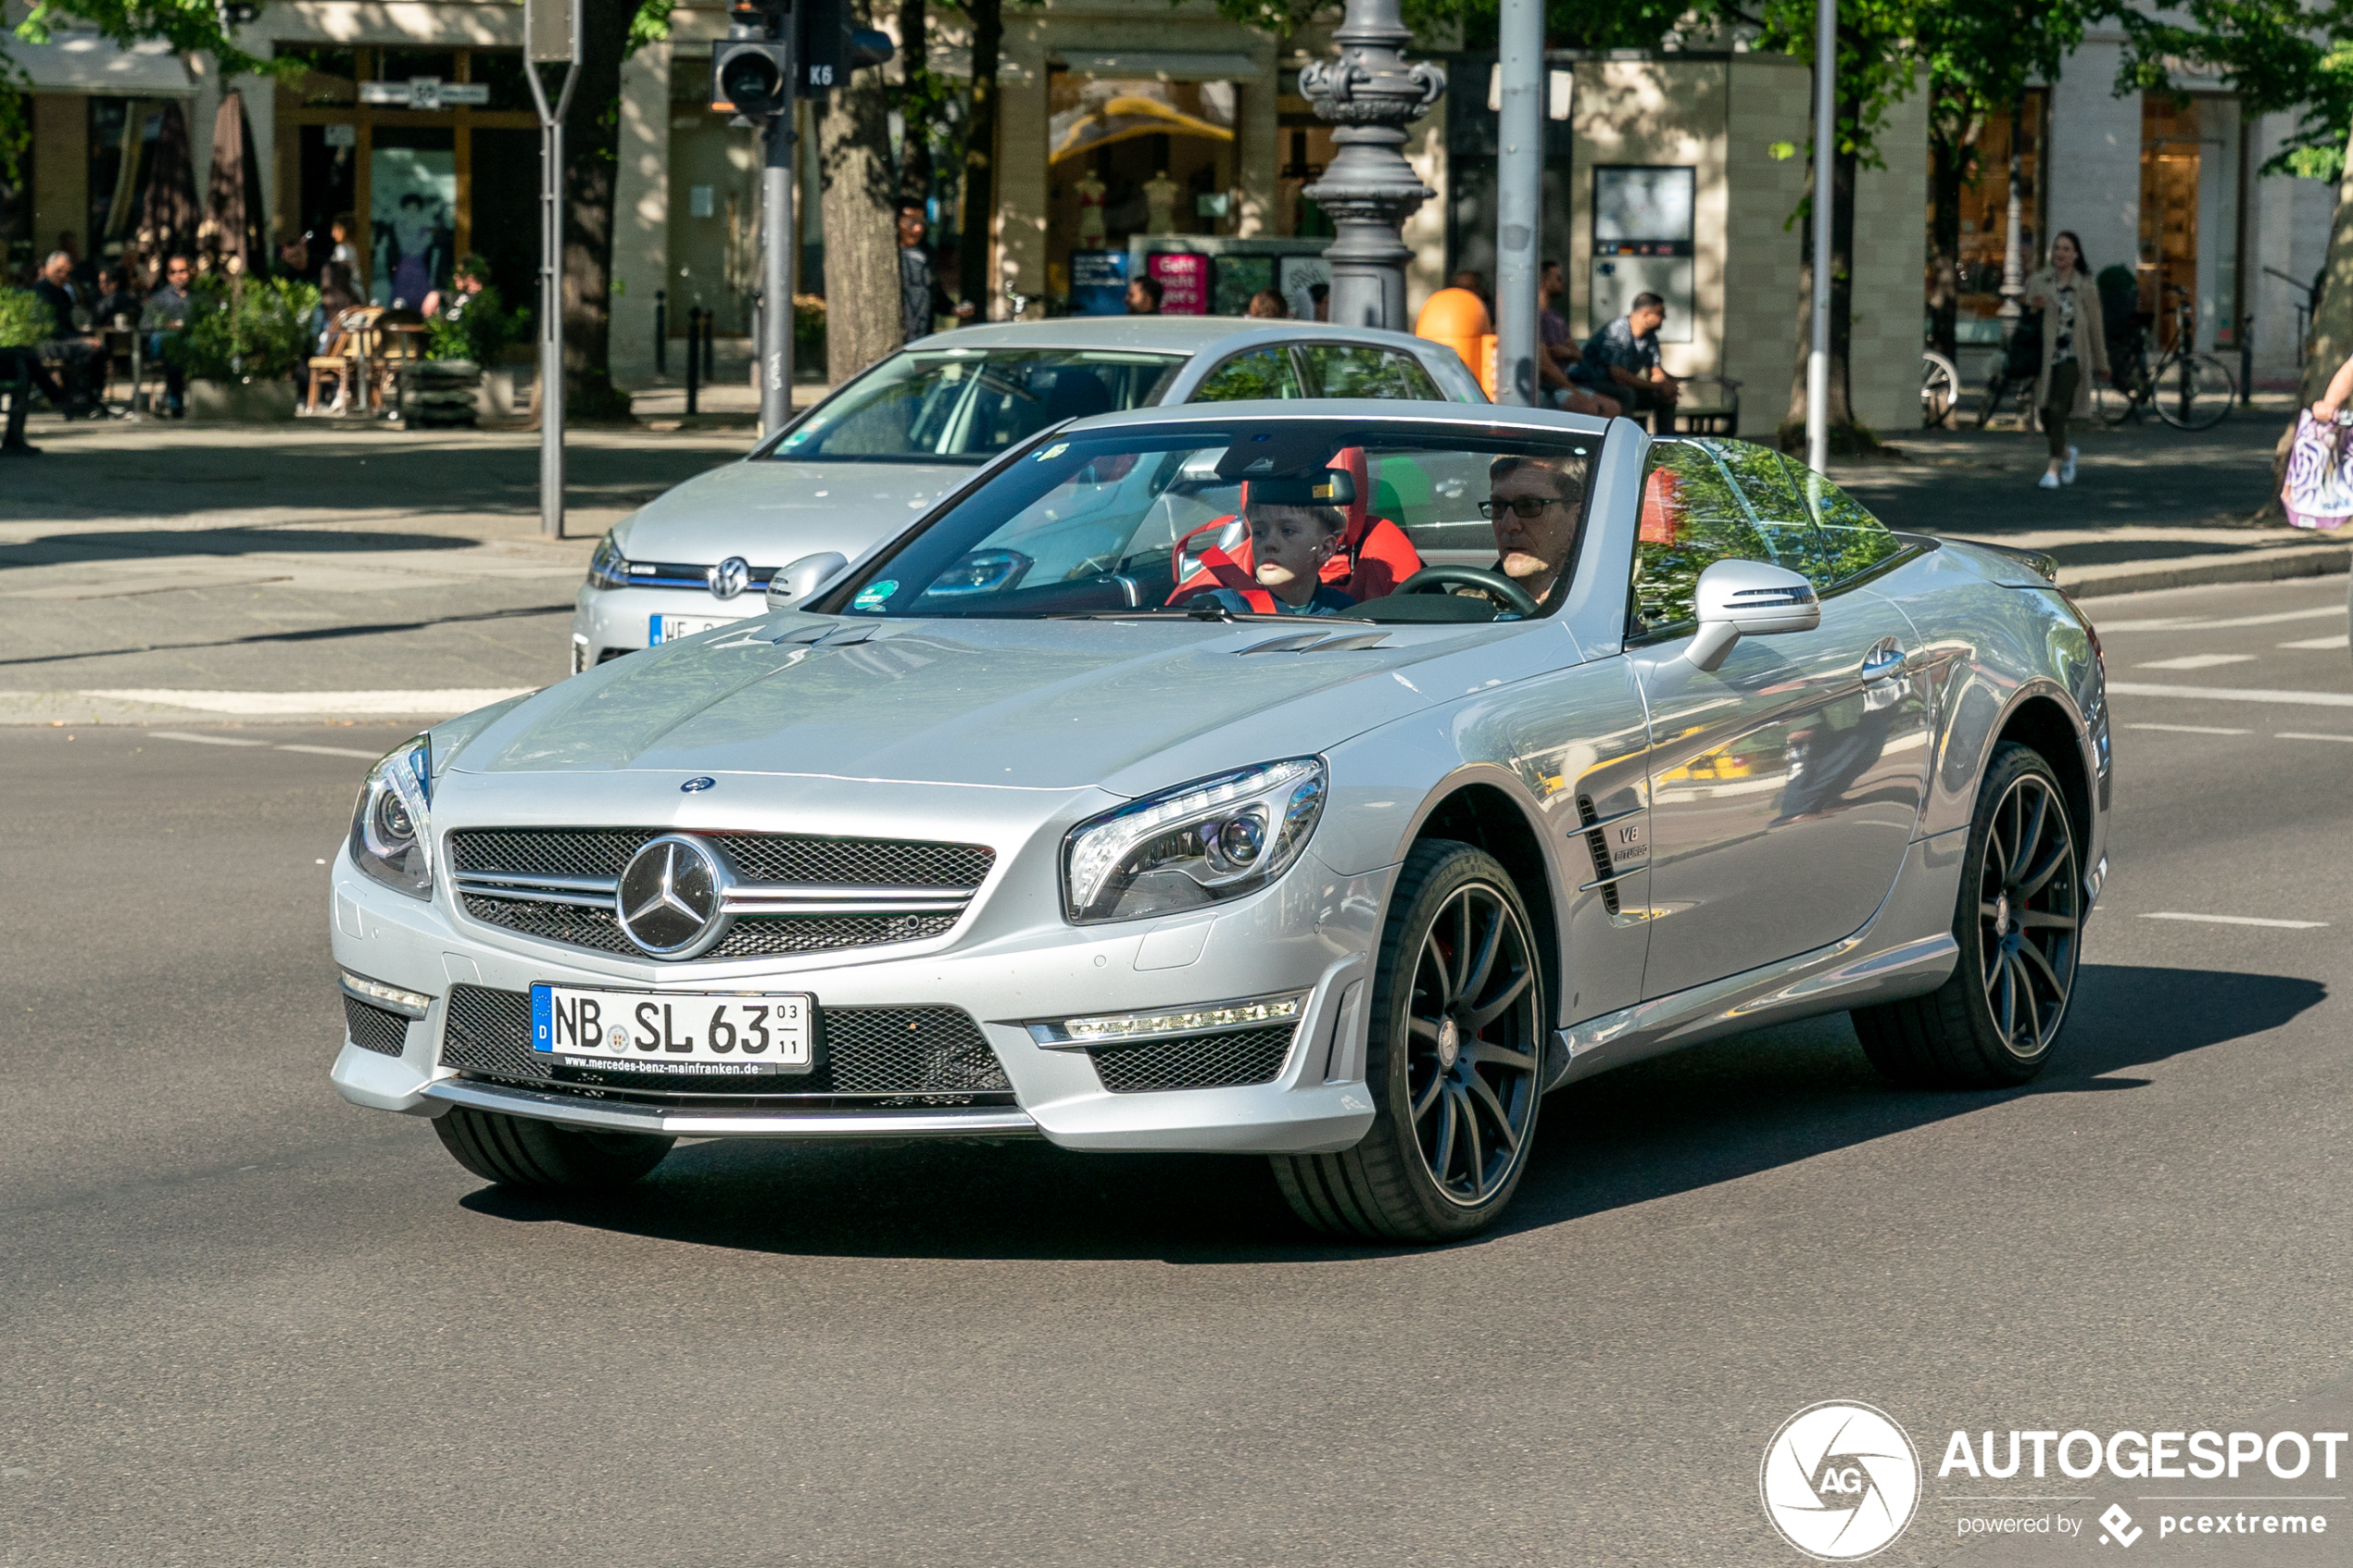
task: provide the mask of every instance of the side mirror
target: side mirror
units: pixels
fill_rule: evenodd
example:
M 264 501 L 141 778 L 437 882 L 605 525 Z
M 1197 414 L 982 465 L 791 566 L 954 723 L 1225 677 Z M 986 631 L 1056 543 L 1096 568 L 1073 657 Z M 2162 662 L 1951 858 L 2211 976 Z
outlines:
M 1820 603 L 1811 582 L 1795 571 L 1766 563 L 1743 560 L 1721 560 L 1706 568 L 1697 580 L 1695 598 L 1698 630 L 1683 656 L 1701 671 L 1715 671 L 1742 637 L 1815 630 L 1820 622 Z
M 799 558 L 775 572 L 767 586 L 765 603 L 768 610 L 783 609 L 812 596 L 848 566 L 848 558 L 837 552 L 823 552 Z

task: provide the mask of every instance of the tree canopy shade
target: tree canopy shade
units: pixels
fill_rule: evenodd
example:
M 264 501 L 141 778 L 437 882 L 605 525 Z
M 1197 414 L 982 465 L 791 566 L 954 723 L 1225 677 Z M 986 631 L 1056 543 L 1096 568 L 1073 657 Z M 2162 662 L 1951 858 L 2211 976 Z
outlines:
M 125 48 L 148 40 L 166 41 L 175 52 L 208 54 L 218 63 L 222 75 L 276 74 L 283 69 L 247 54 L 231 34 L 216 0 L 35 0 L 30 14 L 10 32 L 0 32 L 0 170 L 14 178 L 18 158 L 29 139 L 27 79 L 6 53 L 10 37 L 30 44 L 47 44 L 59 30 L 95 30 L 105 40 Z

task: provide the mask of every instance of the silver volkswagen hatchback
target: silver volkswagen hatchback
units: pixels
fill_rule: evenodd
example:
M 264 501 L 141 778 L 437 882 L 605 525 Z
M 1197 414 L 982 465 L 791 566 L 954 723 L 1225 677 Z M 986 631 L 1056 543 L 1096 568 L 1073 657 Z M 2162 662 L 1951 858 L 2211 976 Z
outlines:
M 1403 334 L 1296 321 L 1201 317 L 1080 318 L 971 327 L 925 339 L 876 363 L 749 454 L 675 486 L 621 522 L 599 543 L 575 602 L 572 640 L 573 671 L 757 614 L 774 569 L 810 553 L 831 551 L 851 558 L 895 533 L 1005 448 L 1068 418 L 1197 402 L 1329 396 L 1486 403 L 1477 380 L 1449 347 Z
M 853 565 L 829 559 L 780 572 L 769 611 L 448 722 L 396 749 L 371 771 L 333 872 L 333 935 L 349 1028 L 332 1076 L 351 1101 L 427 1118 L 466 1168 L 496 1183 L 594 1191 L 646 1177 L 679 1138 L 1043 1137 L 1067 1149 L 1264 1152 L 1300 1216 L 1330 1233 L 1418 1242 L 1467 1236 L 1497 1219 L 1527 1167 L 1543 1097 L 1626 1062 L 1789 1017 L 1849 1010 L 1869 1058 L 1898 1084 L 1987 1087 L 2031 1079 L 2057 1050 L 2104 860 L 2111 783 L 2102 662 L 2091 628 L 2034 561 L 1891 531 L 1818 474 L 1737 441 L 1655 440 L 1632 424 L 1479 406 L 1253 402 L 1090 418 L 1022 440 Z M 1357 508 L 1395 524 L 1433 564 L 1377 589 L 1315 569 Z M 1186 544 L 1239 518 L 1255 560 L 1208 562 Z

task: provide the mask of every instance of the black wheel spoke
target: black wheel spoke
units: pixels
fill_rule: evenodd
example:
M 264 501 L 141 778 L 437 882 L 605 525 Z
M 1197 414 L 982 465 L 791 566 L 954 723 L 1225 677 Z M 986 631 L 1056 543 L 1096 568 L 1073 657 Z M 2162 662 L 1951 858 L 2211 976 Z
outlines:
M 1456 1133 L 1457 1114 L 1456 1098 L 1452 1094 L 1441 1092 L 1440 1098 L 1443 1110 L 1434 1148 L 1429 1155 L 1429 1169 L 1441 1186 L 1447 1185 L 1447 1174 L 1453 1162 Z M 1446 1081 L 1442 1076 L 1433 1085 L 1442 1092 L 1447 1087 Z
M 1498 906 L 1483 941 L 1479 944 L 1476 957 L 1464 979 L 1460 991 L 1462 997 L 1477 1005 L 1477 999 L 1485 989 L 1492 970 L 1497 952 L 1504 934 L 1504 910 Z
M 2042 1011 L 2035 997 L 2032 979 L 2022 960 L 2014 953 L 2010 956 L 2009 962 L 2016 974 L 2015 988 L 2024 1002 L 2029 1028 L 2025 1043 L 2031 1047 L 2040 1045 L 2042 1034 Z
M 1427 1088 L 1414 1100 L 1411 1110 L 1411 1119 L 1417 1125 L 1436 1104 L 1441 1094 L 1446 1081 L 1443 1073 L 1434 1073 Z
M 2022 959 L 2039 970 L 2046 982 L 2055 999 L 2064 999 L 2066 988 L 2047 956 L 2032 942 L 2022 942 L 2017 950 Z
M 1466 1053 L 1474 1063 L 1504 1067 L 1518 1072 L 1535 1072 L 1537 1064 L 1531 1054 L 1483 1042 L 1475 1042 L 1466 1047 Z
M 1493 1088 L 1482 1076 L 1473 1072 L 1466 1080 L 1470 1096 L 1478 1104 L 1484 1107 L 1503 1146 L 1508 1151 L 1516 1150 L 1518 1139 L 1509 1116 Z
M 2022 897 L 2030 897 L 2040 892 L 2071 858 L 2071 847 L 2063 839 L 2055 845 L 2041 865 L 2022 877 L 2020 885 L 2020 893 Z
M 1435 980 L 1435 994 L 1431 998 L 1434 1009 L 1441 1011 L 1452 1003 L 1453 997 L 1451 976 L 1444 954 L 1438 945 L 1436 933 L 1434 929 L 1424 944 L 1424 958 Z
M 1466 895 L 1456 901 L 1455 972 L 1450 976 L 1450 1000 L 1468 994 L 1467 975 L 1472 944 L 1472 911 L 1470 898 Z
M 2020 924 L 2028 929 L 2076 930 L 2079 922 L 2074 916 L 2051 911 L 2029 910 L 2020 916 Z
M 1439 1039 L 1439 1024 L 1436 1020 L 1416 1016 L 1408 1018 L 1408 1030 L 1411 1037 L 1435 1048 Z
M 1531 976 L 1524 970 L 1497 996 L 1467 1014 L 1465 1020 L 1466 1028 L 1472 1032 L 1482 1031 L 1525 993 L 1531 983 Z
M 1486 1160 L 1478 1130 L 1476 1111 L 1466 1092 L 1455 1085 L 1451 1094 L 1458 1107 L 1462 1135 L 1467 1146 L 1466 1185 L 1472 1198 L 1483 1196 L 1486 1185 L 1484 1178 Z

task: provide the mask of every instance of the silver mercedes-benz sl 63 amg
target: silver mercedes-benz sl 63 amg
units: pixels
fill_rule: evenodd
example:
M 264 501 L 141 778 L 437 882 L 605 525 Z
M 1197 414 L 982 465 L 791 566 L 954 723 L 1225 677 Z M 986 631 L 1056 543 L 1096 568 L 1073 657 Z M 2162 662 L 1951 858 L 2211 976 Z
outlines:
M 1013 445 L 856 562 L 813 556 L 777 571 L 764 614 L 616 661 L 427 730 L 372 768 L 333 873 L 333 935 L 348 1027 L 332 1078 L 354 1103 L 428 1117 L 457 1160 L 490 1182 L 591 1192 L 644 1177 L 681 1137 L 1047 1139 L 1066 1149 L 1264 1153 L 1302 1219 L 1340 1236 L 1438 1242 L 1493 1223 L 1526 1171 L 1544 1095 L 1616 1066 L 1788 1018 L 1848 1010 L 1869 1059 L 1899 1085 L 1984 1089 L 2031 1079 L 2057 1048 L 2105 869 L 2111 766 L 2099 642 L 2041 559 L 1891 531 L 1831 483 L 1768 449 L 1725 439 L 1655 439 L 1631 423 L 1479 406 L 1302 400 L 1140 410 L 1067 421 Z

